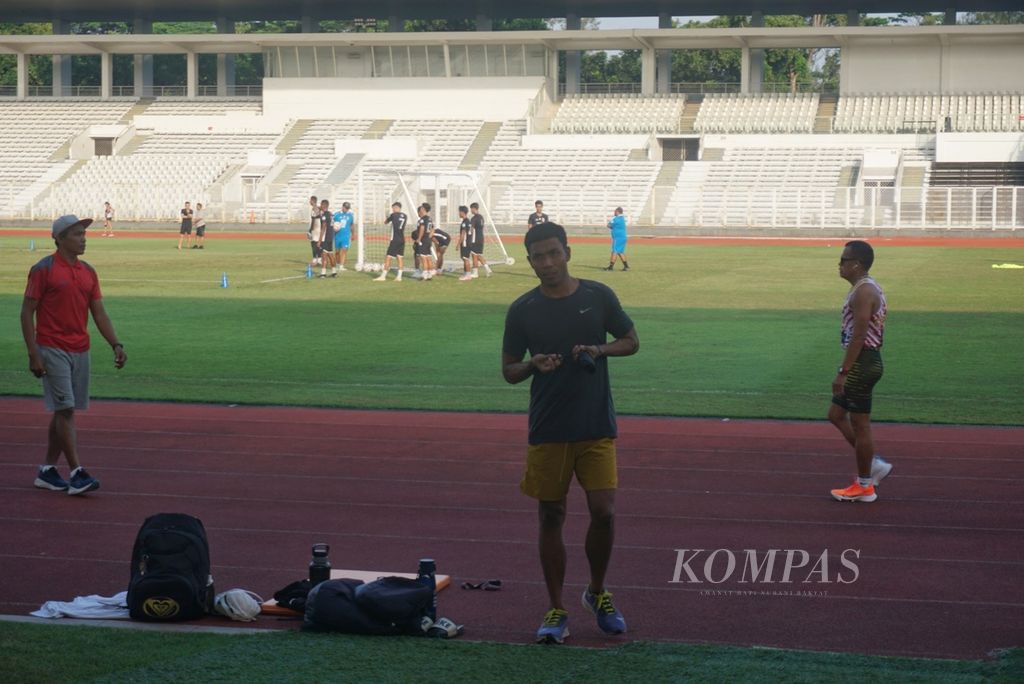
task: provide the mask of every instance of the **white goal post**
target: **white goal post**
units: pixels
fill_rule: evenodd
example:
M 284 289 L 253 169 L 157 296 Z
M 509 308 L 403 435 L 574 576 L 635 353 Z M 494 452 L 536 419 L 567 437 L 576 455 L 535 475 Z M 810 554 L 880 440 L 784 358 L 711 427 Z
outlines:
M 441 228 L 451 235 L 452 241 L 445 254 L 444 271 L 462 271 L 462 263 L 458 246 L 459 225 L 458 206 L 477 202 L 485 222 L 484 259 L 491 265 L 511 265 L 515 260 L 508 255 L 478 184 L 480 174 L 454 170 L 410 170 L 390 168 L 358 168 L 357 172 L 356 213 L 357 219 L 356 270 L 378 272 L 382 269 L 392 229 L 384 223 L 393 202 L 401 202 L 403 212 L 409 216 L 406 231 L 407 240 L 411 236 L 417 221 L 416 207 L 427 201 L 432 207 L 431 214 L 435 227 Z M 414 261 L 411 251 L 407 249 L 406 270 L 412 269 Z

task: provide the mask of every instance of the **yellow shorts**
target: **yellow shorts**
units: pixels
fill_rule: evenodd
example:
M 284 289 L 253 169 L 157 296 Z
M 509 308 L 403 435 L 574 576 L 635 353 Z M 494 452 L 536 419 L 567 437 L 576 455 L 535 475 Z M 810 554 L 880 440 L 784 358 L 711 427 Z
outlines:
M 560 501 L 566 497 L 574 473 L 584 490 L 591 491 L 617 488 L 616 448 L 614 439 L 603 438 L 596 440 L 528 445 L 526 470 L 519 487 L 523 493 L 541 501 Z

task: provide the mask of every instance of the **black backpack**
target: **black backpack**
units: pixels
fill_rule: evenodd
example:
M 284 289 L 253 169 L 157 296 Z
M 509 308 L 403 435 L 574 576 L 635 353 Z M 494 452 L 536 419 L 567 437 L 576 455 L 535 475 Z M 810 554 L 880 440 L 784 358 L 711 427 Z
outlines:
M 425 634 L 424 619 L 433 603 L 434 595 L 432 588 L 414 580 L 400 577 L 384 577 L 369 583 L 351 579 L 340 579 L 321 582 L 310 591 L 305 604 L 304 630 L 335 631 L 354 634 L 375 635 L 421 635 Z
M 133 619 L 153 621 L 174 621 L 196 619 L 212 611 L 214 588 L 210 571 L 209 547 L 204 527 L 199 519 L 186 514 L 174 513 L 162 513 L 148 517 L 142 525 L 134 543 L 127 599 L 130 615 Z

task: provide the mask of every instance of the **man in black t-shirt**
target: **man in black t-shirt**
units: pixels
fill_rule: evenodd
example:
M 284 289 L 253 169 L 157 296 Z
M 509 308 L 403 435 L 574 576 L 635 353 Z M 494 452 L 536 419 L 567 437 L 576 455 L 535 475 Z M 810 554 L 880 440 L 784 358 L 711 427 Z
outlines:
M 422 280 L 430 280 L 434 275 L 433 256 L 431 250 L 432 244 L 433 224 L 429 212 L 431 208 L 430 204 L 424 203 L 417 208 L 418 220 L 413 236 L 414 252 L 418 262 L 417 267 L 420 271 Z
M 538 199 L 535 203 L 535 212 L 528 217 L 527 222 L 527 230 L 531 230 L 534 226 L 549 222 L 549 218 L 547 214 L 543 212 L 544 202 Z
M 566 517 L 566 496 L 574 474 L 585 491 L 591 520 L 585 541 L 591 578 L 581 600 L 596 615 L 599 628 L 609 634 L 625 633 L 626 625 L 604 584 L 613 544 L 614 503 L 617 478 L 615 455 L 616 422 L 608 375 L 607 357 L 634 355 L 640 343 L 632 321 L 623 310 L 613 291 L 601 283 L 571 277 L 567 269 L 571 254 L 563 227 L 543 222 L 531 228 L 524 239 L 530 264 L 541 282 L 540 286 L 519 297 L 508 309 L 503 340 L 502 369 L 505 381 L 515 384 L 531 377 L 527 466 L 519 489 L 539 501 L 541 562 L 551 605 L 536 635 L 539 642 L 561 643 L 568 634 L 568 613 L 561 599 L 567 557 L 561 531 Z
M 443 267 L 444 255 L 451 242 L 451 236 L 444 230 L 435 226 L 432 235 L 432 240 L 435 252 L 437 256 L 436 263 L 436 274 L 443 274 Z
M 385 223 L 391 225 L 391 238 L 388 246 L 382 271 L 380 275 L 373 280 L 380 282 L 385 281 L 393 259 L 397 259 L 397 273 L 395 281 L 401 281 L 402 276 L 405 248 L 405 236 L 404 232 L 408 217 L 401 209 L 401 202 L 395 202 L 392 206 L 392 213 L 386 218 Z
M 478 269 L 481 265 L 485 270 L 486 276 L 491 277 L 492 271 L 483 255 L 485 238 L 484 235 L 484 220 L 482 216 L 479 212 L 479 203 L 473 202 L 469 207 L 472 214 L 471 220 L 472 232 L 472 265 L 471 278 L 478 278 Z M 547 217 L 542 214 L 547 221 Z
M 459 233 L 459 240 L 460 256 L 463 262 L 464 274 L 458 279 L 461 281 L 468 281 L 472 279 L 471 271 L 473 254 L 472 252 L 473 238 L 473 232 L 471 220 L 468 216 L 469 208 L 463 205 L 458 208 L 460 220 Z
M 325 278 L 327 266 L 331 267 L 331 277 L 337 277 L 337 266 L 334 254 L 335 232 L 332 213 L 329 208 L 329 199 L 323 199 L 320 203 L 320 239 L 318 245 L 321 251 L 322 258 L 320 278 Z
M 179 242 L 177 247 L 180 252 L 183 242 L 187 235 L 187 246 L 191 246 L 192 242 L 193 218 L 193 211 L 190 202 L 186 201 L 183 208 L 180 210 L 181 222 L 179 236 Z

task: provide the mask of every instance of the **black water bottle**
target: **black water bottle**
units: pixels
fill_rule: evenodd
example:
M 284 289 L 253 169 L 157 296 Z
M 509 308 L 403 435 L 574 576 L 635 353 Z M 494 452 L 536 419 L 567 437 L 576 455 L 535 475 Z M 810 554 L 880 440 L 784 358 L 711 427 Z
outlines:
M 315 586 L 322 582 L 330 579 L 330 574 L 331 566 L 328 556 L 330 546 L 325 543 L 315 543 L 312 548 L 312 559 L 309 565 L 309 578 L 311 586 Z
M 429 587 L 432 593 L 432 597 L 430 605 L 427 611 L 427 615 L 432 621 L 436 621 L 437 617 L 437 609 L 436 582 L 435 576 L 436 566 L 434 559 L 425 558 L 420 560 L 417 575 L 417 581 Z

